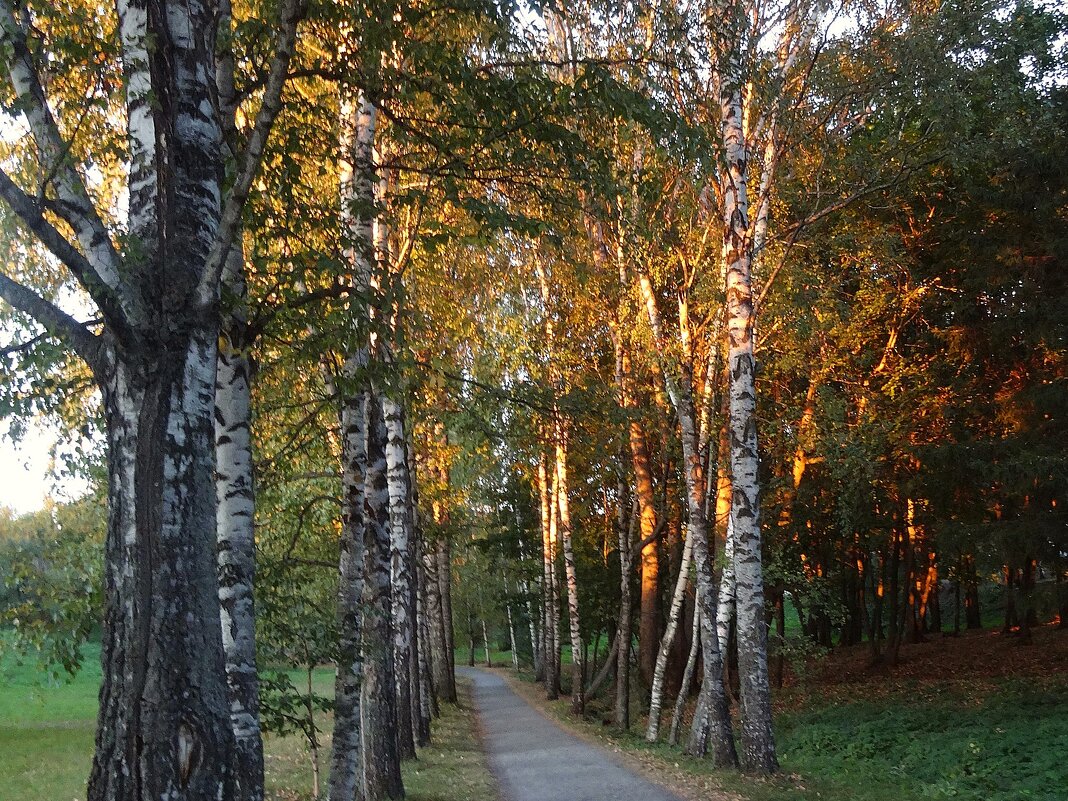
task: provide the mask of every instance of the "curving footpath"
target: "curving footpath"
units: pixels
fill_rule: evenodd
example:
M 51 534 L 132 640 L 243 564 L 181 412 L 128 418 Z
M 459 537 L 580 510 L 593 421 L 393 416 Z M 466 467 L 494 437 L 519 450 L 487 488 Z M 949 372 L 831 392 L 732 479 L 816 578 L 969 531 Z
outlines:
M 500 785 L 504 801 L 681 801 L 677 796 L 637 775 L 616 762 L 603 750 L 588 744 L 570 734 L 532 707 L 512 690 L 504 679 L 487 671 L 458 667 L 458 672 L 473 682 L 473 698 L 483 730 L 483 739 L 491 770 Z

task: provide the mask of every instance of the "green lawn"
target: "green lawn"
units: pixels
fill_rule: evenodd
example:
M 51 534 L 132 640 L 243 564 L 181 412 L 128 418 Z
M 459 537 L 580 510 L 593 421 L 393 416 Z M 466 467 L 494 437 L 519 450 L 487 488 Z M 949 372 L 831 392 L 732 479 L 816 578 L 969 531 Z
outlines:
M 99 647 L 92 647 L 87 653 L 83 670 L 70 682 L 49 680 L 33 663 L 20 665 L 11 653 L 0 658 L 0 751 L 5 757 L 0 763 L 0 798 L 24 801 L 66 801 L 83 798 L 92 757 L 98 692 L 100 683 Z
M 0 656 L 0 784 L 0 801 L 76 801 L 83 799 L 92 758 L 98 693 L 101 678 L 98 646 L 88 646 L 83 668 L 71 681 L 50 681 L 32 664 L 20 664 L 11 653 Z M 419 752 L 419 760 L 404 764 L 405 785 L 411 801 L 494 801 L 496 790 L 477 741 L 475 726 L 465 686 L 461 686 L 461 708 L 446 708 L 441 718 L 434 722 L 434 745 Z M 304 801 L 311 799 L 312 771 L 303 735 L 269 736 L 265 738 L 266 784 L 270 801 Z M 317 722 L 322 731 L 320 765 L 324 797 L 328 772 L 331 718 L 323 713 Z M 333 693 L 333 668 L 324 668 L 313 671 L 313 691 L 325 695 Z M 296 687 L 306 687 L 307 676 L 303 671 L 287 671 Z

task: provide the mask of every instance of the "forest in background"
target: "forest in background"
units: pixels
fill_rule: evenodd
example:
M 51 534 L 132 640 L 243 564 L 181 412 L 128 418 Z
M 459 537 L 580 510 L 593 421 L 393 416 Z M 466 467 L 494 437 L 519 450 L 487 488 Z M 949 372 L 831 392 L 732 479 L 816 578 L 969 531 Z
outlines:
M 57 461 L 98 488 L 89 498 L 24 517 L 0 516 L 3 645 L 74 673 L 88 643 L 101 642 L 103 694 L 88 798 L 138 798 L 142 787 L 179 788 L 177 798 L 264 798 L 262 730 L 302 732 L 317 750 L 316 713 L 333 727 L 323 791 L 337 799 L 402 797 L 400 762 L 427 744 L 439 704 L 456 700 L 455 660 L 500 648 L 570 706 L 722 766 L 768 775 L 779 768 L 772 714 L 780 692 L 851 653 L 874 678 L 894 676 L 905 647 L 988 628 L 1052 656 L 1050 672 L 1064 671 L 1052 628 L 1068 626 L 1068 58 L 1068 16 L 1053 4 L 983 0 L 912 3 L 733 0 L 721 3 L 322 3 L 118 4 L 117 10 L 71 0 L 60 5 L 0 3 L 6 77 L 0 191 L 3 241 L 0 411 L 16 432 L 46 416 L 71 434 Z M 954 659 L 990 656 L 978 638 L 959 637 Z M 335 665 L 333 693 L 312 692 L 313 671 Z

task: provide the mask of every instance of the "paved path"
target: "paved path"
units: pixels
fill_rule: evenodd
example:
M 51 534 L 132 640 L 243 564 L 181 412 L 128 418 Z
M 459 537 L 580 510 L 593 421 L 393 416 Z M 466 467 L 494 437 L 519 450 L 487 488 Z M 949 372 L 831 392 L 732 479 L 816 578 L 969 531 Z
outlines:
M 534 709 L 511 689 L 503 678 L 488 671 L 459 667 L 461 674 L 472 680 L 474 685 L 473 699 L 481 721 L 490 767 L 499 784 L 506 801 L 680 801 L 678 797 L 638 776 L 612 759 L 608 753 L 575 737 Z

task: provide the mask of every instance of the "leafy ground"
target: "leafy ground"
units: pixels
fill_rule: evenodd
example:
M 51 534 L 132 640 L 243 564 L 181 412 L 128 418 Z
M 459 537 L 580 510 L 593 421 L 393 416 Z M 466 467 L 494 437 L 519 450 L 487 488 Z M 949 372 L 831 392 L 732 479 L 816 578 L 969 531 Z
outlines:
M 89 647 L 82 671 L 70 681 L 48 681 L 34 664 L 19 664 L 11 654 L 0 658 L 0 755 L 0 798 L 24 801 L 76 801 L 85 797 L 85 785 L 91 763 L 100 673 L 98 647 Z M 420 751 L 418 760 L 404 764 L 403 774 L 408 796 L 412 801 L 494 801 L 497 792 L 477 739 L 477 726 L 470 708 L 468 688 L 461 684 L 461 707 L 446 707 L 441 718 L 434 722 L 433 745 Z M 312 771 L 303 735 L 267 736 L 265 743 L 267 794 L 270 801 L 305 801 L 312 798 Z M 313 672 L 313 688 L 316 693 L 332 693 L 333 669 L 320 669 Z M 329 762 L 329 734 L 322 735 L 320 762 L 324 792 Z M 323 715 L 317 724 L 325 732 L 330 732 L 330 715 Z M 303 674 L 293 672 L 292 679 L 299 687 L 306 678 Z
M 806 679 L 782 690 L 776 697 L 776 729 L 783 776 L 771 781 L 759 781 L 734 774 L 710 771 L 706 765 L 662 744 L 649 747 L 637 734 L 621 735 L 604 725 L 605 711 L 594 704 L 592 719 L 580 723 L 569 716 L 567 699 L 545 706 L 560 720 L 620 751 L 640 768 L 672 784 L 683 797 L 708 800 L 710 792 L 757 801 L 824 799 L 828 801 L 919 801 L 947 799 L 966 801 L 1066 801 L 1068 792 L 1068 633 L 1047 627 L 1038 631 L 1031 646 L 997 633 L 982 632 L 959 638 L 932 637 L 928 643 L 904 647 L 901 665 L 894 669 L 869 670 L 864 649 L 846 649 L 806 671 Z M 528 697 L 546 704 L 535 685 L 521 687 Z M 634 731 L 641 732 L 644 721 L 638 720 Z

